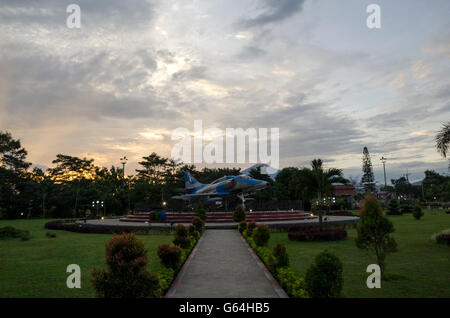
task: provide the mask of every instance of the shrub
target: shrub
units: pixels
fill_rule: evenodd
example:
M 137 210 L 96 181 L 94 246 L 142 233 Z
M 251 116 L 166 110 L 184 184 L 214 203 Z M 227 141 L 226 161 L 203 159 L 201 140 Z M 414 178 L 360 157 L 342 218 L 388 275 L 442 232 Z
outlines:
M 175 275 L 175 271 L 172 268 L 162 267 L 158 273 L 158 277 L 162 292 L 163 291 L 164 292 L 168 290 L 169 288 L 170 287 Z
M 241 205 L 238 205 L 233 213 L 233 218 L 234 222 L 239 222 L 244 221 L 246 217 L 245 212 L 245 211 Z
M 196 232 L 196 229 L 194 225 L 192 224 L 190 224 L 188 228 L 188 233 L 190 237 L 195 230 Z
M 182 251 L 180 247 L 176 246 L 171 246 L 167 243 L 163 243 L 158 246 L 157 254 L 160 259 L 162 265 L 168 268 L 175 270 L 179 267 L 181 261 L 181 257 Z
M 289 265 L 289 258 L 287 253 L 286 250 L 285 244 L 281 243 L 277 243 L 273 248 L 273 252 L 272 252 L 275 258 L 276 262 L 276 267 L 278 268 L 285 267 Z
M 193 238 L 195 242 L 198 241 L 201 235 L 200 234 L 196 229 L 191 235 L 191 238 Z
M 247 225 L 247 235 L 248 237 L 252 237 L 253 233 L 253 231 L 256 227 L 256 223 L 254 222 L 248 222 Z
M 433 235 L 432 238 L 434 240 L 439 244 L 446 244 L 450 245 L 450 229 L 447 229 Z
M 326 213 L 326 215 L 335 216 L 353 216 L 357 217 L 353 213 L 349 211 L 342 210 L 340 211 L 331 211 Z
M 189 237 L 187 236 L 183 236 L 175 235 L 173 242 L 176 245 L 182 248 L 183 249 L 187 249 L 191 247 L 191 241 Z
M 419 204 L 415 204 L 412 212 L 415 219 L 419 220 L 424 214 L 420 205 Z
M 397 200 L 393 198 L 394 199 L 391 199 L 388 205 L 388 212 L 391 213 L 393 214 L 391 215 L 396 215 L 401 214 L 400 210 L 399 209 L 399 204 Z
M 199 233 L 203 233 L 204 229 L 204 225 L 205 223 L 200 217 L 196 216 L 195 216 L 192 221 L 192 225 L 194 225 L 194 226 Z
M 148 260 L 148 253 L 143 244 L 134 234 L 122 234 L 124 235 L 112 237 L 106 245 L 106 259 L 107 270 L 99 269 L 94 268 L 92 272 L 92 281 L 97 297 L 112 298 L 129 298 L 160 297 L 160 288 L 158 279 L 156 275 L 149 272 L 147 268 Z
M 207 218 L 206 211 L 204 208 L 202 203 L 200 202 L 199 202 L 194 212 L 196 216 L 200 218 L 204 221 L 206 221 Z
M 11 226 L 8 226 L 0 228 L 0 239 L 16 238 L 20 238 L 21 240 L 26 241 L 30 239 L 30 232 L 26 230 L 23 230 L 17 229 Z
M 343 285 L 342 271 L 342 263 L 339 258 L 325 250 L 317 255 L 314 262 L 307 271 L 305 278 L 306 285 L 306 289 L 309 295 L 314 298 L 333 298 L 340 297 Z
M 384 217 L 378 200 L 373 196 L 366 196 L 361 212 L 361 217 L 357 229 L 357 237 L 355 240 L 356 246 L 361 249 L 374 251 L 377 258 L 377 263 L 380 267 L 381 273 L 381 277 L 385 279 L 385 259 L 388 254 L 397 251 L 397 245 L 393 237 L 389 234 L 395 231 L 392 223 L 388 218 Z
M 296 241 L 329 241 L 342 240 L 347 237 L 347 231 L 342 229 L 326 229 L 320 230 L 307 230 L 291 232 L 288 233 L 288 239 Z
M 450 234 L 440 234 L 436 236 L 436 239 L 435 237 L 437 243 L 441 244 L 445 244 L 450 245 Z
M 45 227 L 46 229 L 57 230 L 64 230 L 74 232 L 85 233 L 108 234 L 113 234 L 127 232 L 135 232 L 142 231 L 142 227 L 134 227 L 130 226 L 125 229 L 121 226 L 113 226 L 115 225 L 108 226 L 104 225 L 100 227 L 92 226 L 89 225 L 76 223 L 72 220 L 59 220 L 55 221 L 46 222 Z
M 270 231 L 268 226 L 264 224 L 259 224 L 253 232 L 252 238 L 257 246 L 266 246 L 268 241 L 270 237 Z
M 280 284 L 285 290 L 289 296 L 296 298 L 307 298 L 308 296 L 304 280 L 293 272 L 291 268 L 287 267 L 283 267 L 278 269 L 277 273 L 277 277 Z
M 238 226 L 238 229 L 241 234 L 247 229 L 247 223 L 245 221 L 241 221 Z
M 184 226 L 180 224 L 178 224 L 175 229 L 175 236 L 184 237 L 188 237 L 188 229 Z
M 401 205 L 401 212 L 407 214 L 407 213 L 411 213 L 413 209 L 412 209 L 411 205 L 406 202 Z

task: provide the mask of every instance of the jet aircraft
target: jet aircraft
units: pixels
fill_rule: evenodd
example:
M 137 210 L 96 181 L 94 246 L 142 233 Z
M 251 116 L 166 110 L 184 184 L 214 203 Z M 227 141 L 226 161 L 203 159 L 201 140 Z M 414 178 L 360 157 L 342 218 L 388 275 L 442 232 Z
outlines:
M 209 184 L 203 184 L 196 180 L 187 170 L 184 174 L 185 186 L 186 194 L 172 197 L 175 199 L 181 199 L 186 201 L 197 200 L 201 200 L 205 201 L 209 204 L 222 200 L 221 196 L 226 196 L 235 195 L 241 202 L 245 210 L 245 201 L 250 199 L 246 199 L 245 196 L 268 186 L 268 182 L 261 180 L 255 179 L 245 175 L 231 176 L 225 176 L 216 180 Z

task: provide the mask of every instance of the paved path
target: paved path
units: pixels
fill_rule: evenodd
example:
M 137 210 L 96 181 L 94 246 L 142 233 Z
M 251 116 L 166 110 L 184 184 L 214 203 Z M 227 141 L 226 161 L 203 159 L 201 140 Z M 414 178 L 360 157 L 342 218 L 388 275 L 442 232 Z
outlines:
M 238 298 L 244 297 L 253 298 L 259 297 L 264 298 L 268 297 L 277 298 L 281 296 L 286 297 L 284 291 L 276 289 L 278 286 L 275 281 L 270 281 L 271 275 L 264 272 L 250 251 L 237 230 L 206 230 L 191 258 L 184 266 L 167 296 L 184 298 L 213 297 Z

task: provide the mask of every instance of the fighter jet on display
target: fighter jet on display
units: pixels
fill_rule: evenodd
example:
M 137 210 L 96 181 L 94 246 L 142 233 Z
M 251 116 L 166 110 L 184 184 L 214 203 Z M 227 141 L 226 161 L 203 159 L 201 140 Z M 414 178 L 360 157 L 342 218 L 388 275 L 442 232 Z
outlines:
M 172 198 L 186 200 L 184 201 L 198 200 L 202 199 L 209 204 L 222 200 L 221 196 L 227 196 L 234 195 L 239 198 L 244 208 L 246 199 L 245 196 L 256 191 L 267 187 L 268 182 L 261 180 L 255 179 L 245 175 L 231 176 L 225 176 L 216 180 L 210 184 L 203 184 L 199 182 L 188 172 L 184 172 L 185 186 L 186 194 L 172 197 Z

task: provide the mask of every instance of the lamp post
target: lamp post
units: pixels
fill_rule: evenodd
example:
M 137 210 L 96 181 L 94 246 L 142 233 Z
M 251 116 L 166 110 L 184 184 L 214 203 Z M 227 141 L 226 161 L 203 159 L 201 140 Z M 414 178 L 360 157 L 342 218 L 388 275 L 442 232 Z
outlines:
M 104 202 L 102 201 L 98 201 L 98 200 L 96 201 L 92 201 L 92 206 L 93 208 L 96 207 L 96 212 L 97 210 L 96 214 L 98 217 L 99 207 L 100 205 L 103 209 L 104 205 Z
M 125 177 L 125 166 L 128 160 L 129 159 L 125 156 L 121 158 L 120 157 L 120 161 L 123 167 L 123 177 Z
M 385 188 L 387 187 L 386 175 L 385 164 L 387 160 L 383 155 L 382 158 L 379 160 L 381 160 L 383 164 L 384 174 Z

